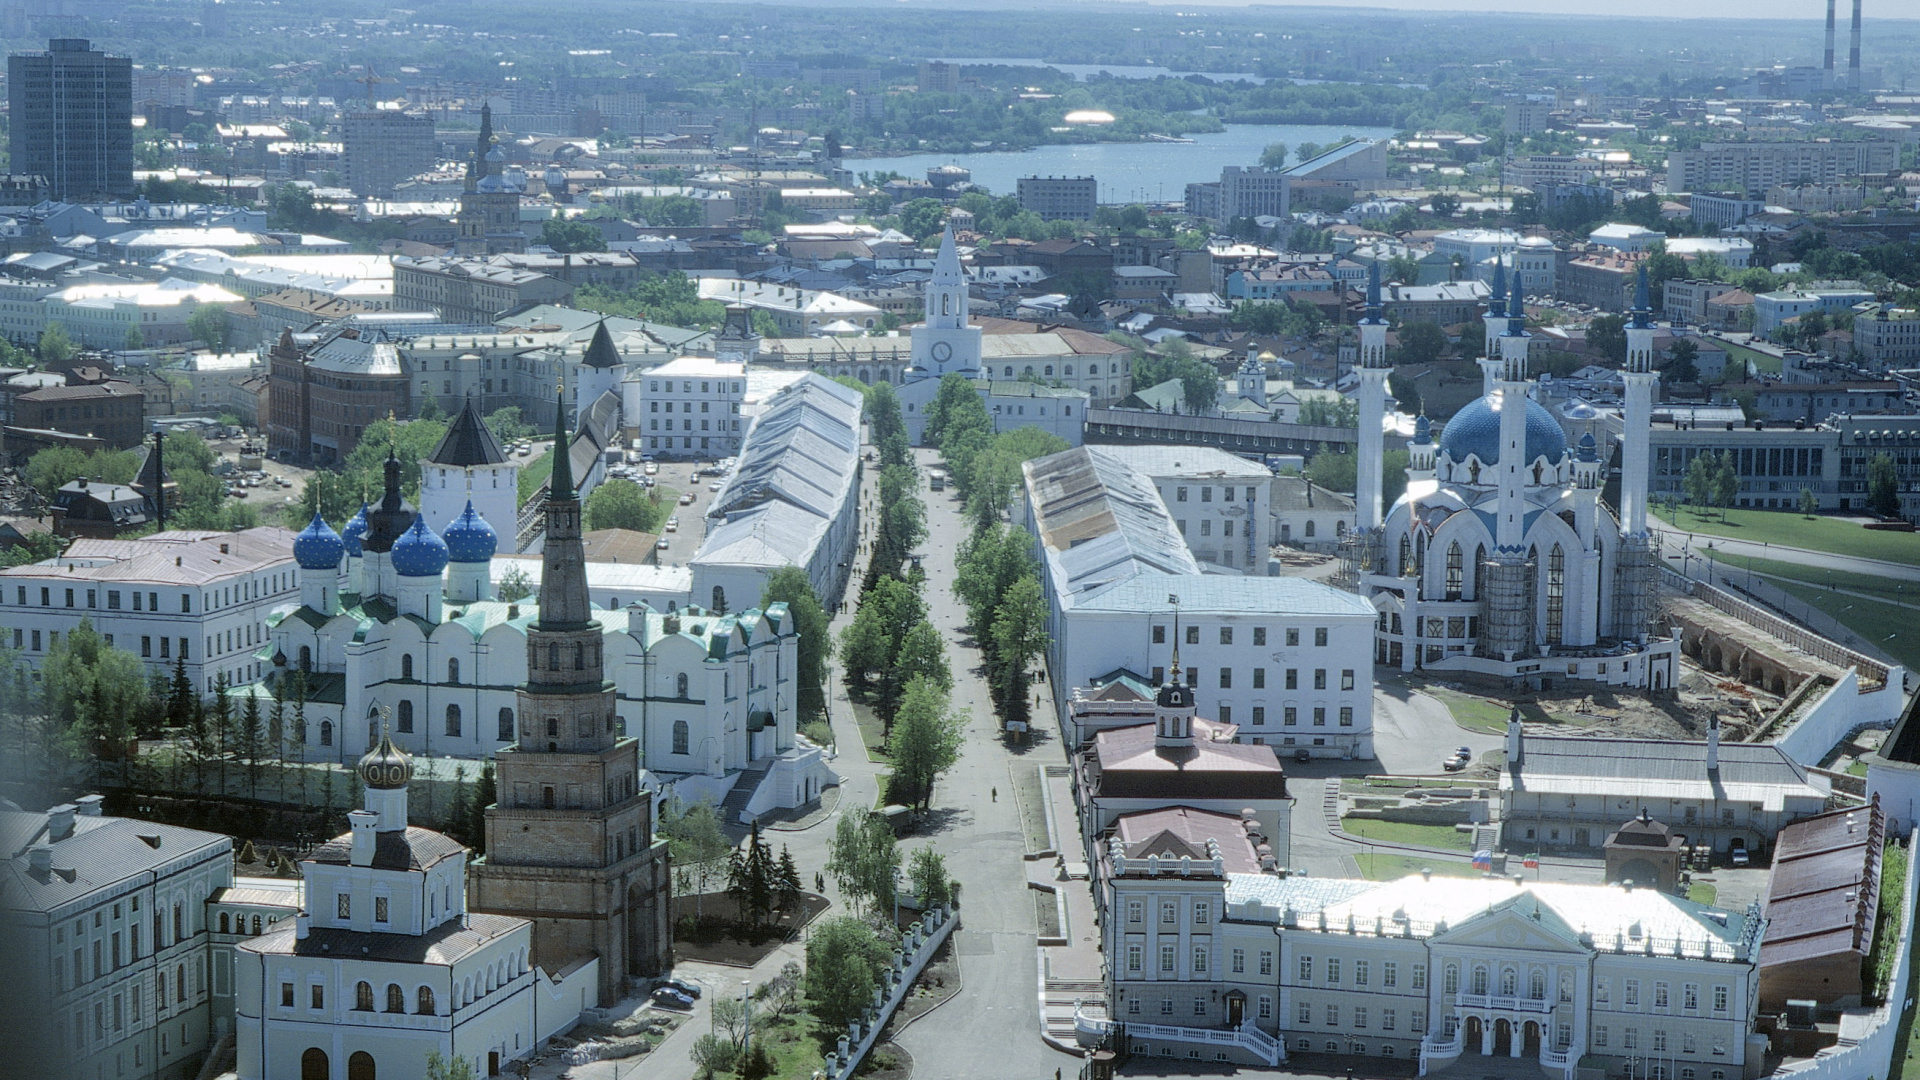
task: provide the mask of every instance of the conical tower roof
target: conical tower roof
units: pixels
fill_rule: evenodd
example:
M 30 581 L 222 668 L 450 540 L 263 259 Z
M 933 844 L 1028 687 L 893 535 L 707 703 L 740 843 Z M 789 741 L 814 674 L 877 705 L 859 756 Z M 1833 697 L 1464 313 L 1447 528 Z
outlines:
M 604 318 L 597 325 L 593 336 L 586 350 L 583 362 L 588 367 L 608 370 L 622 368 L 623 362 L 611 338 Z
M 429 459 L 434 464 L 461 468 L 504 463 L 507 459 L 498 439 L 480 417 L 473 398 L 469 396 Z

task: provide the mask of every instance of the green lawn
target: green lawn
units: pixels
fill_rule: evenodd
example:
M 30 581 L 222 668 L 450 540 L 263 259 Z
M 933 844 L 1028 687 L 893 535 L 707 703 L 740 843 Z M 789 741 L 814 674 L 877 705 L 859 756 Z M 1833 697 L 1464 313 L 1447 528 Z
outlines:
M 1713 344 L 1726 351 L 1730 361 L 1748 360 L 1759 370 L 1776 374 L 1781 371 L 1782 361 L 1780 357 L 1761 352 L 1720 339 L 1716 339 Z
M 1342 819 L 1343 828 L 1351 835 L 1379 841 L 1413 845 L 1465 852 L 1470 848 L 1470 836 L 1447 825 L 1426 825 L 1347 817 Z
M 1910 669 L 1920 665 L 1920 630 L 1915 629 L 1920 613 L 1913 609 L 1834 592 L 1820 586 L 1790 580 L 1774 579 L 1774 584 L 1795 597 L 1823 611 Z
M 554 461 L 550 448 L 523 466 L 518 477 L 518 498 L 522 507 L 550 477 Z
M 1717 898 L 1717 887 L 1710 883 L 1694 883 L 1689 886 L 1687 896 L 1691 901 L 1708 906 L 1713 906 Z
M 1751 569 L 1758 574 L 1792 579 L 1815 586 L 1831 586 L 1837 589 L 1863 593 L 1896 602 L 1920 604 L 1920 583 L 1765 559 L 1751 559 Z M 1749 560 L 1743 557 L 1732 561 L 1733 567 L 1743 570 L 1748 568 Z
M 1469 864 L 1443 859 L 1425 859 L 1421 857 L 1392 853 L 1362 853 L 1355 856 L 1363 877 L 1369 880 L 1395 880 L 1428 869 L 1440 876 L 1478 877 L 1482 874 Z
M 1458 725 L 1468 730 L 1492 734 L 1504 734 L 1511 710 L 1515 707 L 1512 703 L 1496 701 L 1442 686 L 1427 685 L 1418 688 L 1446 705 Z M 1518 705 L 1525 723 L 1566 723 L 1564 718 L 1552 715 L 1535 704 L 1526 703 Z
M 1866 529 L 1855 523 L 1828 517 L 1809 518 L 1794 511 L 1731 509 L 1705 516 L 1684 507 L 1661 515 L 1680 531 L 1758 542 L 1772 543 L 1831 553 L 1920 566 L 1920 534 Z

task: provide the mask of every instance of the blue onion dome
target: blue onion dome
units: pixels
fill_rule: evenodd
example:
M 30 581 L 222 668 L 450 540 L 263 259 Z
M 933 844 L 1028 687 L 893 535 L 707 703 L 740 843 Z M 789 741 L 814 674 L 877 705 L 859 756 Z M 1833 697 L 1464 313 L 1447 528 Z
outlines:
M 1430 419 L 1423 413 L 1416 418 L 1414 442 L 1419 445 L 1426 445 L 1432 443 Z
M 394 543 L 390 553 L 393 568 L 398 575 L 411 578 L 436 577 L 442 573 L 447 565 L 449 555 L 447 543 L 427 527 L 423 516 L 416 516 L 411 528 Z
M 443 537 L 449 553 L 450 561 L 458 563 L 489 563 L 497 549 L 497 534 L 484 518 L 479 515 L 469 500 L 463 513 L 448 525 Z
M 1598 461 L 1597 452 L 1597 443 L 1592 433 L 1588 432 L 1582 435 L 1578 443 L 1578 459 L 1583 462 L 1594 462 Z
M 347 556 L 356 558 L 363 556 L 362 542 L 368 530 L 368 507 L 364 501 L 362 506 L 348 522 L 341 536 Z
M 317 512 L 310 525 L 295 537 L 293 545 L 293 555 L 298 565 L 305 570 L 338 570 L 346 548 L 341 538 Z
M 1475 399 L 1448 420 L 1442 432 L 1439 449 L 1455 462 L 1465 462 L 1469 456 L 1476 456 L 1484 466 L 1500 462 L 1500 395 L 1489 395 Z M 1567 452 L 1564 432 L 1547 409 L 1529 398 L 1523 398 L 1525 406 L 1525 460 L 1528 464 L 1544 456 L 1550 462 L 1558 463 Z

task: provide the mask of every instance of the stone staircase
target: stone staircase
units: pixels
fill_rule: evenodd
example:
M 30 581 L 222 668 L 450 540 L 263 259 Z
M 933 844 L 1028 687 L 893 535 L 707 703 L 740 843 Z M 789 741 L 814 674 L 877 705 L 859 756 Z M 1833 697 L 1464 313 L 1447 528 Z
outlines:
M 236 1054 L 237 1050 L 234 1035 L 230 1032 L 222 1036 L 210 1049 L 197 1075 L 195 1080 L 215 1080 L 215 1078 L 234 1074 L 237 1062 Z
M 719 818 L 723 827 L 746 823 L 744 819 L 748 805 L 767 774 L 766 768 L 752 768 L 740 773 L 734 785 L 720 805 Z
M 1089 1016 L 1104 1019 L 1108 1017 L 1104 983 L 1097 981 L 1046 978 L 1042 983 L 1042 1012 L 1047 1040 L 1057 1045 L 1071 1048 L 1077 1046 L 1078 1035 L 1075 1023 L 1076 1004 Z

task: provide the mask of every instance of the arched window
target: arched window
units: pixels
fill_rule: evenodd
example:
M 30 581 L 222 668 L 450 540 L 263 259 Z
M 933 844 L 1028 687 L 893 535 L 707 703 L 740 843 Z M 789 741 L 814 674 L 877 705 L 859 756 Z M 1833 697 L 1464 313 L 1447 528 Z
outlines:
M 1443 992 L 1447 995 L 1452 995 L 1458 993 L 1459 985 L 1459 970 L 1457 965 L 1449 962 L 1444 969 L 1443 986 Z
M 687 674 L 683 672 L 676 675 L 676 696 L 683 699 L 688 698 L 689 683 Z
M 298 661 L 299 669 L 304 672 L 312 672 L 312 652 L 310 647 L 304 645 L 299 648 Z
M 333 725 L 331 721 L 323 720 L 320 725 L 320 745 L 325 746 L 329 746 L 333 745 Z
M 1044 368 L 1044 375 L 1047 377 L 1052 377 L 1054 373 L 1053 365 L 1046 365 Z
M 512 741 L 515 737 L 515 729 L 513 709 L 504 707 L 499 710 L 497 738 L 502 741 Z
M 687 722 L 678 720 L 673 723 L 672 736 L 673 753 L 683 755 L 689 753 L 690 730 Z
M 180 903 L 176 902 L 173 908 L 173 939 L 176 943 L 185 937 L 184 909 Z
M 230 932 L 229 925 L 229 914 L 224 912 L 219 915 L 219 933 L 226 934 Z
M 445 722 L 445 735 L 456 737 L 461 736 L 462 722 L 461 711 L 459 705 L 451 704 L 446 707 Z
M 448 682 L 456 685 L 460 683 L 460 666 L 457 658 L 449 658 L 448 663 Z
M 374 996 L 373 989 L 370 983 L 366 981 L 359 981 L 355 988 L 355 1011 L 374 1011 Z
M 401 678 L 407 680 L 412 680 L 414 676 L 414 672 L 413 657 L 409 654 L 403 654 L 401 658 Z
M 1560 644 L 1563 638 L 1565 569 L 1565 556 L 1561 546 L 1556 544 L 1549 553 L 1546 577 L 1546 643 L 1554 645 Z
M 576 671 L 585 671 L 586 652 L 584 643 L 576 642 L 574 650 L 573 666 Z
M 1476 545 L 1476 549 L 1473 562 L 1469 576 L 1469 586 L 1473 598 L 1478 598 L 1478 590 L 1479 576 L 1486 559 L 1485 545 Z
M 431 988 L 423 985 L 418 988 L 416 998 L 416 1013 L 422 1015 L 433 1015 L 435 1011 L 435 1001 L 433 992 Z
M 1501 995 L 1510 997 L 1515 995 L 1517 991 L 1517 978 L 1516 973 L 1511 967 L 1502 969 L 1500 983 L 1500 989 Z
M 948 316 L 952 315 L 952 293 L 943 291 L 941 299 L 943 316 Z
M 1472 993 L 1476 995 L 1485 995 L 1488 991 L 1488 972 L 1485 966 L 1476 966 L 1473 971 L 1472 978 Z
M 711 592 L 711 609 L 716 614 L 725 614 L 727 610 L 727 603 L 724 588 L 719 585 L 714 585 Z
M 186 978 L 186 965 L 182 963 L 176 967 L 175 978 L 176 1003 L 185 1003 L 187 999 Z
M 551 785 L 545 785 L 542 789 L 542 809 L 556 809 L 555 790 Z
M 376 1065 L 373 1057 L 367 1051 L 356 1051 L 349 1057 L 348 1066 L 347 1080 L 376 1080 Z
M 1310 519 L 1304 523 L 1304 536 L 1310 539 L 1315 537 L 1316 533 L 1316 526 L 1314 521 Z
M 1399 546 L 1398 563 L 1400 576 L 1410 576 L 1413 569 L 1413 550 L 1410 535 L 1402 535 Z
M 328 1057 L 324 1051 L 316 1047 L 311 1047 L 304 1051 L 301 1060 L 301 1080 L 331 1080 L 330 1066 Z
M 1463 552 L 1457 541 L 1450 544 L 1446 553 L 1446 600 L 1461 600 L 1464 581 Z
M 414 729 L 414 706 L 412 701 L 402 699 L 398 705 L 398 718 L 397 722 L 398 730 L 403 733 L 412 733 Z
M 262 934 L 262 917 L 258 914 L 252 915 L 251 933 L 256 936 Z
M 559 654 L 557 642 L 549 642 L 547 653 L 547 668 L 550 670 L 559 670 Z
M 1545 996 L 1545 978 L 1544 973 L 1536 970 L 1530 974 L 1528 996 L 1532 1000 L 1543 1000 Z

